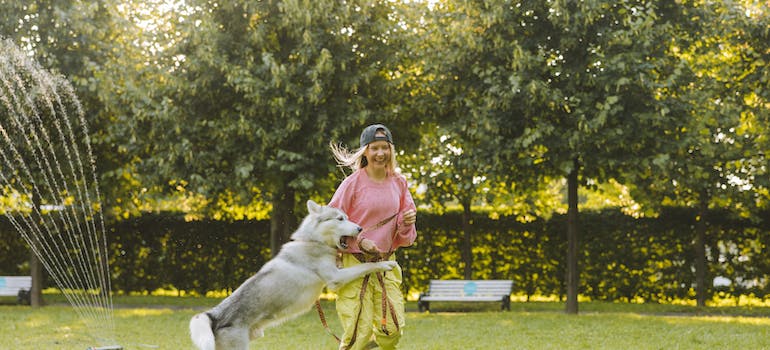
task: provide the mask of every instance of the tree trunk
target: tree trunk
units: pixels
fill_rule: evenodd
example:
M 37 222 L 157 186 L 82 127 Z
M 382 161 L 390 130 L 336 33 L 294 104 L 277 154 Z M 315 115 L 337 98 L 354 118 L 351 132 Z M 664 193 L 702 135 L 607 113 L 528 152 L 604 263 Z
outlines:
M 97 243 L 98 256 L 99 260 L 97 263 L 101 265 L 100 267 L 102 271 L 99 275 L 100 288 L 102 296 L 109 298 L 112 291 L 111 278 L 111 272 L 109 266 L 109 256 L 107 238 L 106 236 L 103 236 L 103 240 L 96 239 Z
M 42 290 L 43 288 L 43 273 L 42 264 L 39 257 L 35 253 L 36 249 L 39 253 L 40 249 L 39 239 L 35 239 L 35 241 L 29 243 L 36 245 L 35 249 L 31 249 L 30 266 L 31 285 L 30 296 L 30 305 L 33 307 L 38 307 L 43 306 Z M 41 206 L 40 198 L 35 194 L 32 198 L 33 206 L 39 209 Z M 42 217 L 39 218 L 42 222 Z
M 568 176 L 568 216 L 567 239 L 568 243 L 566 281 L 567 292 L 566 309 L 566 313 L 571 314 L 578 314 L 578 285 L 579 287 L 578 252 L 578 181 L 579 161 L 575 159 L 573 169 Z
M 472 266 L 473 258 L 472 254 L 471 231 L 471 205 L 469 201 L 463 201 L 463 209 L 462 222 L 463 238 L 461 246 L 461 254 L 464 265 L 464 278 L 468 280 L 472 279 Z
M 699 207 L 695 230 L 696 235 L 694 244 L 695 254 L 696 301 L 698 307 L 706 307 L 707 291 L 707 271 L 706 250 L 705 243 L 707 202 L 704 196 Z
M 43 281 L 42 263 L 38 257 L 34 252 L 31 253 L 30 264 L 31 285 L 30 296 L 30 305 L 33 307 L 39 307 L 45 305 L 42 297 Z
M 272 201 L 273 209 L 270 218 L 270 242 L 271 256 L 275 257 L 284 243 L 288 242 L 290 237 L 297 225 L 297 219 L 294 214 L 295 200 L 295 192 L 287 186 L 283 186 L 283 190 L 276 194 Z

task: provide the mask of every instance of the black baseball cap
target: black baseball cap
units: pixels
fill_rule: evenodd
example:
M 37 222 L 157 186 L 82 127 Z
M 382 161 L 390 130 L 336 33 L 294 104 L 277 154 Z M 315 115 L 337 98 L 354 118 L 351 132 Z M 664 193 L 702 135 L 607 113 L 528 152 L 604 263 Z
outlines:
M 381 124 L 374 124 L 366 127 L 362 132 L 360 139 L 360 147 L 363 147 L 374 141 L 386 141 L 392 144 L 392 134 L 388 128 Z M 378 131 L 383 132 L 385 136 L 376 135 Z

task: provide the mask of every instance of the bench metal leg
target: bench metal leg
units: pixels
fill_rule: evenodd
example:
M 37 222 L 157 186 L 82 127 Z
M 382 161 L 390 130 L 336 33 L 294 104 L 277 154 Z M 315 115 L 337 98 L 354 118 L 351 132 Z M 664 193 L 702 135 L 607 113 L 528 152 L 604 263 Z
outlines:
M 19 304 L 26 305 L 30 305 L 31 303 L 31 295 L 30 291 L 26 290 L 19 290 L 19 291 L 17 295 L 17 301 Z
M 429 311 L 429 302 L 421 300 L 418 300 L 418 306 L 419 312 Z
M 501 311 L 505 310 L 510 311 L 510 296 L 506 296 L 502 298 Z

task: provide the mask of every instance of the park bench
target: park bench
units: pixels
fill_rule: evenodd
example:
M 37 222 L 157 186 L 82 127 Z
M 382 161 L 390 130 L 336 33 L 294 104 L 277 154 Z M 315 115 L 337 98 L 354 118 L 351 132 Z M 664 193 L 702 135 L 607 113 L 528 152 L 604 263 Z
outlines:
M 31 276 L 0 276 L 0 296 L 17 296 L 17 299 L 20 304 L 29 305 L 31 300 L 30 297 L 30 293 L 32 282 Z
M 427 293 L 421 293 L 418 302 L 418 307 L 420 312 L 429 310 L 430 302 L 434 301 L 447 302 L 501 302 L 501 310 L 510 310 L 510 296 L 512 292 L 513 280 L 430 280 L 429 289 Z

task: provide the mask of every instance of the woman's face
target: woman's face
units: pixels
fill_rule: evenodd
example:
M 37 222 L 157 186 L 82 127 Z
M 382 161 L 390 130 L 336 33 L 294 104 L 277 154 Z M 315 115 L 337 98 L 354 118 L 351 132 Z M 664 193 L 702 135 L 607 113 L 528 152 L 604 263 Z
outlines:
M 368 166 L 372 166 L 376 168 L 387 168 L 390 163 L 391 157 L 391 151 L 390 144 L 386 141 L 374 141 L 369 144 L 365 153 L 366 159 L 367 157 Z

